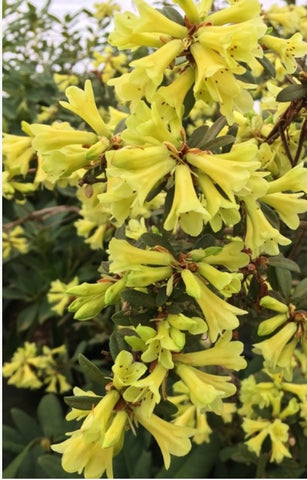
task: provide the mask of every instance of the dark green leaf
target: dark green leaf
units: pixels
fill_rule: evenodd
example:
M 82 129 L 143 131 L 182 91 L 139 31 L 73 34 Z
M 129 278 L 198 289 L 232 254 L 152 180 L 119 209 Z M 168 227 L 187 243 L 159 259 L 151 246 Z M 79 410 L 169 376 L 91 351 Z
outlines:
M 101 396 L 89 396 L 83 395 L 85 396 L 65 396 L 64 399 L 65 403 L 71 408 L 73 408 L 83 410 L 91 410 L 93 406 L 97 405 L 103 397 Z
M 123 350 L 129 350 L 129 348 L 123 337 L 123 335 L 117 330 L 113 331 L 113 332 L 110 337 L 109 343 L 109 347 L 110 353 L 114 361 L 119 353 Z
M 225 136 L 218 137 L 202 144 L 199 147 L 205 150 L 213 150 L 211 151 L 217 150 L 222 147 L 233 144 L 235 142 L 235 138 L 231 135 L 223 135 Z
M 21 467 L 23 462 L 28 458 L 29 452 L 33 446 L 37 441 L 36 439 L 35 439 L 27 445 L 21 453 L 17 456 L 14 459 L 5 469 L 3 472 L 3 478 L 9 478 L 7 479 L 17 478 L 18 472 Z
M 204 125 L 200 127 L 199 127 L 193 131 L 192 135 L 188 138 L 187 142 L 190 148 L 195 148 L 202 144 L 204 138 L 210 126 Z
M 300 272 L 300 268 L 299 265 L 292 260 L 284 257 L 283 255 L 275 255 L 277 256 L 269 257 L 268 260 L 268 265 L 295 272 Z
M 275 99 L 279 102 L 288 102 L 302 98 L 303 98 L 307 97 L 307 85 L 297 84 L 295 85 L 290 85 L 285 88 L 281 91 L 279 93 Z
M 136 290 L 130 289 L 129 289 L 122 291 L 121 296 L 125 301 L 134 306 L 154 307 L 155 305 L 155 298 L 151 295 Z
M 280 225 L 279 218 L 277 214 L 274 209 L 273 209 L 266 204 L 265 203 L 261 203 L 261 208 L 265 216 L 270 223 L 273 227 L 279 230 L 280 229 Z
M 18 332 L 22 332 L 29 329 L 33 324 L 36 321 L 39 307 L 39 303 L 33 303 L 23 309 L 19 314 L 17 318 L 17 328 Z
M 169 6 L 165 6 L 167 7 L 164 7 L 160 10 L 159 11 L 165 16 L 169 19 L 181 25 L 185 25 L 183 17 L 180 14 L 175 8 Z
M 183 101 L 184 107 L 184 112 L 183 117 L 186 118 L 194 106 L 195 104 L 195 100 L 193 88 L 192 86 L 188 91 L 184 99 L 184 103 Z
M 163 305 L 168 301 L 168 297 L 166 294 L 166 287 L 162 287 L 164 288 L 160 288 L 156 296 L 156 306 L 159 307 Z
M 91 380 L 101 385 L 106 385 L 109 381 L 110 380 L 106 379 L 104 374 L 93 362 L 88 359 L 82 354 L 80 353 L 78 357 L 78 360 L 81 368 L 84 374 Z
M 227 124 L 226 118 L 224 116 L 220 116 L 208 130 L 204 137 L 203 142 L 206 143 L 216 138 L 220 132 Z
M 25 445 L 22 441 L 22 440 L 19 433 L 13 428 L 7 425 L 3 425 L 2 430 L 2 436 L 3 442 L 2 446 L 4 451 L 6 451 L 14 453 L 19 453 L 24 449 Z
M 258 57 L 257 59 L 258 61 L 271 76 L 274 77 L 276 76 L 276 71 L 274 66 L 271 62 L 267 57 L 263 56 L 262 58 Z
M 293 294 L 291 297 L 291 299 L 298 309 L 299 308 L 303 308 L 307 309 L 307 278 L 305 278 L 300 282 L 299 282 L 295 289 Z
M 11 408 L 11 414 L 13 421 L 21 435 L 21 438 L 27 442 L 31 441 L 35 437 L 42 436 L 42 432 L 37 423 L 31 416 L 22 410 L 18 408 Z
M 57 437 L 59 435 L 64 435 L 67 427 L 64 421 L 63 412 L 61 405 L 59 401 L 55 395 L 51 394 L 46 394 L 41 400 L 38 406 L 37 413 L 40 424 L 44 434 L 46 437 L 53 438 Z

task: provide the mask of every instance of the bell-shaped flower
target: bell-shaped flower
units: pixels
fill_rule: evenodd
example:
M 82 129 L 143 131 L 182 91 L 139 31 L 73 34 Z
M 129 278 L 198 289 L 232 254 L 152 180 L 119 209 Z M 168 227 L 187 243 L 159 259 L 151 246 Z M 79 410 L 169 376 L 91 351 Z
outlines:
M 118 226 L 121 226 L 125 220 L 129 215 L 131 211 L 132 205 L 135 200 L 135 194 L 132 190 L 130 186 L 123 180 L 118 178 L 114 178 L 110 177 L 112 178 L 108 178 L 106 191 L 102 193 L 97 195 L 97 200 L 102 204 L 103 208 L 108 208 L 112 215 L 116 220 L 118 222 Z
M 226 61 L 228 66 L 233 73 L 242 73 L 242 66 L 237 62 L 244 62 L 248 64 L 253 61 L 255 57 L 263 57 L 263 52 L 258 42 L 259 38 L 265 34 L 267 27 L 260 16 L 244 21 L 230 25 L 217 26 L 213 25 L 205 25 L 198 30 L 196 34 L 197 39 L 204 47 L 212 49 L 218 52 Z
M 32 135 L 34 136 L 32 143 L 33 148 L 41 154 L 44 154 L 55 150 L 59 150 L 64 147 L 75 145 L 81 146 L 85 145 L 90 146 L 94 144 L 98 141 L 97 135 L 91 132 L 76 130 L 70 126 L 67 122 L 59 123 L 61 122 L 55 122 L 51 125 L 31 124 L 29 127 Z
M 192 294 L 200 307 L 205 317 L 206 322 L 208 326 L 210 340 L 214 342 L 221 333 L 226 330 L 231 330 L 235 328 L 239 325 L 239 321 L 236 315 L 242 315 L 247 312 L 228 303 L 214 293 L 205 285 L 205 281 L 200 278 L 196 275 L 192 274 L 196 285 L 199 289 L 195 292 L 200 296 L 198 297 Z M 190 288 L 189 287 L 186 283 L 186 288 Z
M 161 102 L 153 101 L 150 107 L 143 101 L 139 101 L 132 114 L 127 117 L 126 122 L 126 128 L 121 134 L 121 138 L 129 145 L 137 145 L 141 146 L 152 145 L 160 145 L 165 141 L 175 145 L 180 139 L 180 129 L 173 126 L 165 117 L 165 100 L 164 103 L 164 108 L 162 108 Z M 132 157 L 129 164 L 125 167 L 131 168 L 140 167 L 144 161 L 146 166 L 151 165 L 146 162 L 147 158 L 148 157 L 134 161 L 134 157 Z M 170 88 L 168 87 L 161 87 L 159 90 L 159 95 L 163 88 Z M 177 80 L 176 80 L 170 85 L 174 85 Z
M 258 257 L 261 253 L 266 253 L 270 255 L 277 255 L 279 252 L 279 245 L 288 245 L 292 242 L 281 234 L 277 228 L 273 227 L 264 215 L 258 202 L 253 197 L 244 197 L 244 203 L 246 211 L 246 225 L 245 244 L 247 248 L 251 249 L 253 257 L 254 258 Z
M 108 165 L 108 175 L 120 177 L 128 183 L 132 190 L 136 192 L 139 204 L 141 205 L 145 202 L 146 198 L 153 188 L 159 184 L 163 180 L 164 176 L 169 174 L 176 164 L 175 160 L 171 158 L 166 148 L 162 145 L 150 146 L 144 147 L 128 147 L 115 151 L 111 151 L 106 154 Z
M 61 463 L 64 470 L 69 473 L 76 473 L 80 474 L 84 473 L 84 478 L 101 478 L 105 470 L 108 478 L 114 478 L 113 473 L 113 464 L 114 446 L 106 449 L 102 448 L 100 441 L 90 442 L 86 441 L 81 431 L 77 430 L 71 434 L 69 438 L 62 442 L 51 446 L 51 450 L 63 454 Z
M 219 271 L 218 269 L 204 261 L 198 263 L 198 273 L 203 277 L 209 281 L 215 288 L 221 292 L 223 296 L 228 297 L 232 296 L 234 294 L 239 292 L 241 288 L 241 281 L 243 277 L 243 274 L 237 273 L 232 273 Z
M 220 390 L 213 385 L 207 381 L 207 378 L 203 378 L 200 374 L 205 372 L 201 372 L 195 368 L 184 364 L 176 363 L 175 372 L 189 389 L 189 395 L 192 403 L 198 408 L 205 408 L 219 411 L 221 404 L 221 398 L 223 398 L 224 392 Z
M 246 368 L 246 360 L 241 356 L 244 347 L 243 343 L 239 341 L 232 341 L 232 335 L 231 331 L 226 331 L 218 340 L 213 347 L 199 351 L 188 353 L 177 353 L 173 355 L 174 361 L 179 362 L 196 367 L 202 367 L 212 365 L 218 366 L 219 365 L 227 369 L 238 370 Z
M 278 193 L 286 190 L 295 191 L 302 191 L 307 194 L 307 169 L 301 163 L 289 170 L 277 179 L 273 180 L 268 183 L 268 194 L 274 193 Z
M 293 338 L 297 330 L 297 326 L 295 322 L 289 322 L 284 325 L 276 334 L 265 340 L 261 342 L 254 344 L 254 352 L 263 356 L 267 363 L 269 367 L 274 369 L 279 363 L 280 358 L 284 349 L 289 341 Z
M 103 448 L 117 447 L 118 450 L 120 450 L 123 444 L 125 429 L 126 425 L 128 421 L 128 413 L 124 410 L 119 410 L 115 415 L 110 426 L 107 429 L 104 435 L 102 445 Z
M 131 353 L 125 350 L 123 350 L 118 354 L 112 367 L 113 375 L 113 384 L 117 390 L 121 391 L 125 387 L 129 386 L 135 382 L 146 372 L 147 368 L 145 364 L 141 362 L 135 362 Z
M 164 223 L 164 228 L 167 230 L 175 230 L 179 224 L 184 232 L 192 236 L 196 236 L 201 233 L 203 226 L 203 222 L 209 219 L 209 214 L 203 206 L 200 201 L 195 190 L 190 169 L 186 164 L 180 164 L 175 167 L 175 191 L 171 209 Z
M 114 238 L 113 237 L 109 244 L 109 249 L 110 271 L 117 273 L 127 270 L 133 270 L 133 266 L 140 265 L 147 265 L 168 266 L 175 262 L 176 262 L 173 256 L 165 249 L 147 249 L 145 250 L 134 246 L 125 240 Z
M 169 85 L 160 87 L 157 92 L 167 104 L 175 109 L 177 116 L 181 119 L 184 113 L 184 101 L 187 94 L 189 90 L 192 86 L 194 82 L 195 76 L 193 69 L 190 67 L 181 72 L 180 72 L 176 78 Z
M 294 230 L 298 228 L 300 220 L 298 215 L 307 211 L 307 200 L 299 198 L 305 194 L 303 193 L 287 193 L 278 192 L 274 193 L 270 193 L 260 198 L 260 200 L 274 209 L 278 214 L 280 218 L 290 229 Z
M 286 446 L 289 436 L 289 426 L 281 421 L 277 417 L 272 424 L 269 430 L 269 433 L 272 445 L 272 451 L 270 461 L 271 462 L 281 463 L 284 458 L 292 458 L 291 454 Z
M 231 23 L 240 23 L 250 19 L 257 18 L 259 15 L 261 10 L 261 6 L 258 0 L 251 0 L 247 2 L 246 0 L 239 0 L 234 2 L 227 8 L 217 11 L 213 13 L 208 16 L 207 21 L 212 23 L 214 25 L 221 25 Z
M 187 455 L 191 449 L 191 442 L 188 438 L 195 434 L 195 429 L 187 427 L 175 425 L 166 421 L 154 414 L 149 417 L 144 413 L 142 407 L 138 407 L 134 409 L 134 414 L 136 419 L 155 439 L 161 451 L 163 457 L 165 468 L 169 469 L 172 454 L 179 457 Z
M 65 93 L 68 99 L 68 102 L 64 101 L 59 101 L 60 105 L 74 113 L 82 119 L 95 131 L 98 136 L 110 137 L 110 133 L 108 128 L 102 118 L 96 105 L 91 81 L 87 79 L 84 86 L 84 90 L 75 86 L 71 86 L 66 89 Z
M 241 238 L 237 237 L 233 237 L 229 243 L 225 244 L 222 248 L 215 252 L 211 254 L 206 254 L 205 259 L 206 263 L 213 265 L 222 265 L 231 271 L 236 271 L 236 270 L 245 266 L 249 263 L 249 257 L 246 253 L 242 251 L 244 247 L 244 244 Z M 193 261 L 193 252 L 192 250 L 191 255 Z
M 150 417 L 156 404 L 160 403 L 161 397 L 159 390 L 161 386 L 167 375 L 168 371 L 161 363 L 157 363 L 156 365 L 150 374 L 140 379 L 135 381 L 129 386 L 126 389 L 123 393 L 123 398 L 128 402 L 132 404 L 143 404 L 144 415 Z
M 265 35 L 261 38 L 261 42 L 263 46 L 274 51 L 279 57 L 288 74 L 291 74 L 295 72 L 297 68 L 296 58 L 300 58 L 307 54 L 307 43 L 303 41 L 302 34 L 297 32 L 288 39 L 280 38 L 276 36 L 270 35 Z
M 4 162 L 5 168 L 9 171 L 12 176 L 19 175 L 25 176 L 29 169 L 30 162 L 33 157 L 35 152 L 31 145 L 32 141 L 31 137 L 15 135 L 4 133 L 2 143 L 2 152 L 4 156 Z
M 245 142 L 240 144 L 235 145 L 229 153 L 219 154 L 213 154 L 205 152 L 191 150 L 187 153 L 186 158 L 187 162 L 209 176 L 225 193 L 230 200 L 234 202 L 234 193 L 239 192 L 245 185 L 251 174 L 259 165 L 256 159 L 257 149 L 256 145 L 250 142 Z
M 262 419 L 255 420 L 245 417 L 243 421 L 242 427 L 245 433 L 247 438 L 253 435 L 258 432 L 261 432 L 256 435 L 251 438 L 251 439 L 244 442 L 247 446 L 249 450 L 254 452 L 259 457 L 262 447 L 262 445 L 269 432 L 270 425 L 270 421 Z
M 161 48 L 157 50 L 153 53 L 149 55 L 130 62 L 130 66 L 135 67 L 138 69 L 141 69 L 144 75 L 142 81 L 142 83 L 146 82 L 146 77 L 150 79 L 154 84 L 157 88 L 161 84 L 165 73 L 165 71 L 180 53 L 183 49 L 183 43 L 181 39 L 176 38 L 164 44 Z
M 224 224 L 232 226 L 238 223 L 241 218 L 239 211 L 239 204 L 226 198 L 216 187 L 213 181 L 209 176 L 198 171 L 197 174 L 197 184 L 205 198 L 203 203 L 210 216 L 209 223 L 213 231 L 216 232 L 220 230 Z

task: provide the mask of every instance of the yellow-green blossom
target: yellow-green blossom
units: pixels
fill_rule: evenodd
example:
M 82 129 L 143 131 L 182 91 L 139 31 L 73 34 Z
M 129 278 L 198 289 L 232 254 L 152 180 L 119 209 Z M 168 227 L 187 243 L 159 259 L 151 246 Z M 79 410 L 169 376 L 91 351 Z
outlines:
M 52 305 L 51 309 L 61 316 L 64 312 L 66 308 L 70 301 L 70 298 L 66 291 L 69 288 L 78 285 L 78 277 L 74 277 L 72 281 L 67 284 L 58 279 L 51 282 L 49 292 L 48 290 L 47 296 L 48 302 Z
M 27 240 L 24 235 L 25 233 L 23 228 L 19 225 L 18 225 L 9 231 L 2 231 L 2 251 L 3 259 L 8 258 L 14 250 L 18 251 L 20 254 L 24 254 L 28 252 L 30 247 Z

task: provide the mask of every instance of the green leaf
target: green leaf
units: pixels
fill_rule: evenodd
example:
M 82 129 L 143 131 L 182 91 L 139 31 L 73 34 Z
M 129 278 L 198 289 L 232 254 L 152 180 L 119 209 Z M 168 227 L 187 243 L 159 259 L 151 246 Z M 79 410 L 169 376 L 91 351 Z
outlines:
M 2 436 L 3 442 L 2 444 L 4 452 L 5 451 L 19 454 L 24 448 L 25 444 L 21 442 L 20 434 L 15 429 L 10 426 L 6 425 L 3 425 L 2 430 Z
M 193 85 L 188 91 L 184 99 L 184 103 L 183 101 L 184 107 L 184 112 L 183 117 L 185 118 L 187 117 L 194 106 L 195 104 L 195 98 L 194 96 Z
M 225 135 L 213 139 L 200 145 L 200 148 L 207 150 L 213 150 L 211 151 L 217 150 L 222 147 L 233 144 L 235 141 L 235 137 L 231 135 Z
M 300 282 L 299 282 L 294 291 L 294 292 L 291 297 L 291 301 L 295 304 L 297 308 L 307 308 L 307 278 L 305 278 Z
M 64 471 L 61 465 L 61 456 L 59 455 L 46 454 L 38 457 L 37 461 L 39 465 L 46 474 L 48 478 L 83 478 L 83 476 L 79 475 L 75 472 L 71 473 Z
M 105 374 L 100 370 L 98 366 L 88 359 L 82 354 L 80 353 L 78 357 L 78 360 L 81 368 L 83 372 L 88 378 L 94 382 L 104 386 L 109 382 L 109 380 L 105 378 Z
M 122 291 L 121 296 L 125 301 L 134 306 L 154 307 L 155 305 L 155 298 L 152 296 L 146 293 L 131 289 L 127 289 L 127 290 Z
M 9 478 L 7 479 L 17 478 L 18 472 L 23 463 L 27 458 L 29 454 L 29 452 L 33 447 L 38 440 L 34 439 L 33 441 L 28 444 L 20 454 L 15 457 L 11 463 L 7 466 L 3 472 L 3 478 Z
M 150 478 L 150 469 L 152 461 L 151 456 L 152 456 L 151 452 L 147 450 L 148 444 L 147 440 L 150 436 L 147 431 L 140 427 L 136 436 L 129 430 L 126 435 L 124 449 L 123 448 L 124 457 L 127 469 L 129 474 L 129 478 Z
M 97 405 L 103 397 L 101 396 L 89 396 L 85 395 L 83 396 L 65 396 L 64 399 L 65 403 L 71 408 L 73 408 L 81 410 L 91 410 L 93 405 Z
M 272 77 L 275 77 L 276 75 L 276 71 L 274 66 L 270 60 L 266 57 L 264 56 L 261 58 L 257 58 L 257 60 Z
M 33 324 L 36 321 L 39 307 L 39 303 L 33 303 L 23 309 L 19 314 L 17 318 L 17 330 L 19 333 L 28 330 Z
M 209 126 L 205 125 L 204 125 L 195 129 L 192 134 L 187 141 L 188 144 L 190 148 L 195 148 L 200 146 L 198 145 L 201 145 L 206 134 L 209 129 Z
M 66 428 L 66 424 L 64 420 L 63 410 L 59 401 L 55 395 L 51 394 L 46 394 L 41 400 L 38 406 L 37 413 L 40 424 L 44 434 L 46 437 L 53 438 L 65 434 Z
M 183 17 L 180 14 L 175 8 L 168 6 L 158 9 L 164 16 L 173 21 L 181 25 L 185 25 Z
M 27 442 L 31 441 L 35 437 L 42 436 L 42 432 L 39 426 L 35 420 L 28 414 L 22 410 L 18 408 L 11 408 L 11 414 L 13 421 L 21 435 L 22 438 Z
M 236 462 L 250 464 L 257 464 L 258 458 L 255 453 L 249 451 L 247 446 L 243 443 L 238 443 L 234 446 L 226 447 L 221 450 L 220 454 L 220 458 L 223 463 L 230 459 L 234 460 Z
M 208 130 L 205 135 L 203 141 L 205 143 L 215 139 L 223 128 L 227 125 L 227 122 L 225 117 L 224 116 L 220 116 Z
M 290 85 L 285 88 L 281 91 L 279 93 L 276 98 L 277 102 L 288 102 L 302 98 L 307 97 L 307 85 L 297 84 L 295 85 Z
M 300 268 L 298 264 L 292 260 L 287 258 L 282 255 L 275 255 L 277 256 L 269 257 L 268 260 L 268 265 L 273 266 L 271 267 L 276 267 L 299 273 L 300 272 Z
M 123 336 L 118 330 L 114 330 L 110 337 L 109 344 L 109 349 L 114 362 L 119 353 L 123 350 L 129 350 L 129 348 L 123 337 Z

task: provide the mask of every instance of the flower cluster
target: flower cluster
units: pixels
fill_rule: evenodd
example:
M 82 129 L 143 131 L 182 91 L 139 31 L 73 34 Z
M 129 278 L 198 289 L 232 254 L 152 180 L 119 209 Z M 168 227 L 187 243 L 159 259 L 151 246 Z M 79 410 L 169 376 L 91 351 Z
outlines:
M 23 347 L 19 347 L 12 357 L 11 361 L 4 364 L 3 369 L 3 376 L 9 378 L 8 384 L 13 385 L 19 388 L 35 389 L 39 389 L 44 387 L 46 392 L 58 393 L 64 393 L 70 390 L 71 386 L 67 380 L 66 376 L 61 371 L 67 359 L 67 353 L 65 345 L 60 346 L 52 349 L 45 345 L 42 348 L 40 353 L 36 343 L 25 342 Z

